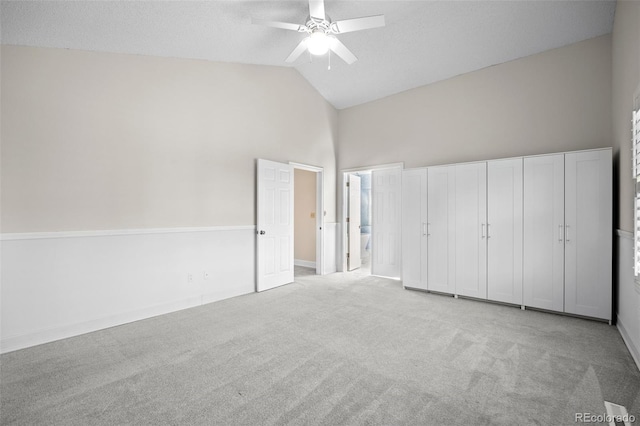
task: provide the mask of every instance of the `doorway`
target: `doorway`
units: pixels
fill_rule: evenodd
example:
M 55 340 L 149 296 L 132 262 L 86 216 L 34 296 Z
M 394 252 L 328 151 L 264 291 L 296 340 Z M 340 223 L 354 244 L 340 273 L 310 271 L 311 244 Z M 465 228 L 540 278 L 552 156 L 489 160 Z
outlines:
M 315 212 L 310 213 L 323 212 L 315 215 L 315 248 L 315 273 L 320 275 L 324 274 L 324 189 L 323 168 L 290 162 L 288 164 L 257 158 L 256 217 L 256 291 L 260 292 L 291 283 L 295 278 L 294 251 L 294 226 L 295 222 L 294 213 L 295 169 L 303 169 L 314 173 L 316 186 L 315 196 L 316 202 Z
M 342 261 L 339 265 L 339 270 L 399 279 L 401 274 L 401 258 L 400 247 L 401 235 L 400 222 L 401 182 L 403 162 L 385 165 L 342 170 L 342 182 L 340 186 L 341 214 L 341 240 L 340 249 Z M 350 191 L 352 178 L 356 186 L 360 183 L 360 202 L 357 201 L 357 191 Z M 358 216 L 360 220 L 359 232 L 351 219 Z M 356 203 L 360 209 L 360 215 L 352 208 Z M 358 256 L 354 262 L 352 256 Z
M 294 276 L 298 277 L 323 274 L 322 253 L 323 248 L 322 233 L 324 217 L 322 190 L 323 173 L 321 168 L 297 163 L 289 163 L 293 166 L 294 176 Z
M 360 274 L 370 275 L 371 271 L 371 234 L 372 228 L 371 223 L 372 219 L 371 214 L 371 170 L 369 170 L 347 173 L 346 178 L 347 186 L 346 193 L 347 208 L 346 220 L 347 258 L 346 262 L 348 271 L 353 271 L 357 270 Z

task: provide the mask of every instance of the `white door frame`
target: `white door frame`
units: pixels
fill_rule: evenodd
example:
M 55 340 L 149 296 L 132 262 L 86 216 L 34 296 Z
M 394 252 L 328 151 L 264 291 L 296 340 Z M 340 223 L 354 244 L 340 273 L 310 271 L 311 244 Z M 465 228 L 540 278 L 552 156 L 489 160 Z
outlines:
M 321 167 L 314 166 L 290 161 L 289 164 L 295 169 L 310 171 L 316 173 L 316 275 L 325 275 L 324 260 L 324 217 L 325 213 L 324 206 L 324 169 Z M 295 191 L 295 181 L 294 183 L 294 193 Z
M 340 260 L 336 264 L 338 272 L 343 272 L 347 271 L 347 260 L 346 256 L 348 243 L 346 234 L 347 226 L 346 219 L 348 214 L 347 210 L 348 202 L 348 191 L 346 191 L 347 175 L 355 173 L 394 168 L 398 168 L 402 171 L 404 168 L 404 161 L 397 163 L 391 163 L 379 165 L 358 167 L 354 168 L 342 169 L 340 173 L 340 181 L 337 195 L 339 204 L 338 208 L 340 228 L 340 235 L 338 247 L 338 257 Z M 372 244 L 373 251 L 375 249 Z

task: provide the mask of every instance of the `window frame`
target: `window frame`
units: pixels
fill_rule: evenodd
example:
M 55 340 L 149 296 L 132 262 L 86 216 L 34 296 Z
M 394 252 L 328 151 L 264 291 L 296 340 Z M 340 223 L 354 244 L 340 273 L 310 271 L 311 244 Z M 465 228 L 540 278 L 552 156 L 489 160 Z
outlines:
M 640 281 L 640 86 L 635 90 L 632 114 L 631 138 L 632 150 L 632 176 L 634 183 L 634 228 L 633 232 L 634 248 L 634 274 L 636 281 Z

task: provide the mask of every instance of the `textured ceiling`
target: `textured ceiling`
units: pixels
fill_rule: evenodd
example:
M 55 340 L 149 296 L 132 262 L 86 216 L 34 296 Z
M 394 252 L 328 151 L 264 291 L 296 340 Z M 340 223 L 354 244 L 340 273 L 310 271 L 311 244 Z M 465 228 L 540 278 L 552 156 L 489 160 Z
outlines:
M 352 65 L 347 65 L 334 55 L 331 61 L 331 71 L 327 70 L 327 57 L 314 58 L 311 63 L 305 54 L 292 65 L 283 62 L 304 35 L 296 32 L 251 25 L 251 17 L 304 24 L 309 12 L 307 1 L 192 1 L 140 1 L 3 1 L 0 7 L 2 44 L 65 48 L 279 66 L 293 66 L 338 110 L 465 73 L 612 32 L 615 1 L 574 0 L 570 1 L 378 1 L 348 1 L 326 0 L 326 13 L 333 20 L 385 14 L 386 27 L 339 35 L 340 40 L 360 59 Z

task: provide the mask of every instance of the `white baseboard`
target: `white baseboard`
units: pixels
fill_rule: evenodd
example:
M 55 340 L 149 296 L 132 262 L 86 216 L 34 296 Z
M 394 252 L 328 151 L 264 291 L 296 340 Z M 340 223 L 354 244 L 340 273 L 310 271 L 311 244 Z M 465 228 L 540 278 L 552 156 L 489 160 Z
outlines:
M 304 260 L 294 259 L 294 264 L 295 266 L 299 266 L 311 268 L 316 268 L 316 262 Z
M 617 327 L 627 347 L 639 370 L 640 370 L 640 348 L 636 347 L 636 346 L 631 338 L 624 325 L 624 324 L 618 316 L 617 321 Z
M 1 344 L 2 353 L 5 353 L 37 345 L 80 335 L 153 317 L 201 305 L 201 297 L 195 297 L 188 299 L 146 308 L 131 312 L 116 314 L 73 324 L 61 325 L 29 332 L 29 333 L 12 337 L 3 338 Z
M 57 233 L 50 235 L 5 235 L 0 243 L 2 252 L 2 274 L 0 348 L 2 353 L 127 323 L 255 291 L 255 235 L 254 226 L 241 227 L 172 229 L 168 230 L 96 233 Z
M 616 315 L 617 323 L 617 327 L 630 353 L 639 369 L 640 369 L 640 289 L 635 280 L 633 265 L 633 234 L 625 231 L 618 230 L 616 234 L 617 238 L 617 255 L 616 264 L 618 280 L 617 285 L 617 310 Z

